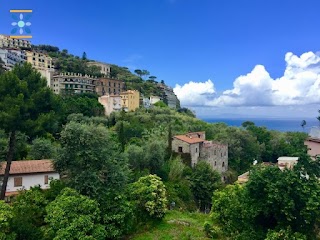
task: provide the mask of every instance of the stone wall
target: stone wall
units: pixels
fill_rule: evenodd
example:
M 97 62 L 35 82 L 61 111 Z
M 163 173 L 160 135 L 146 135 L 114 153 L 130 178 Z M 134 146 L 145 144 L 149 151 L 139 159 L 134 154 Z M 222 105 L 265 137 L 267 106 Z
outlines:
M 194 167 L 195 164 L 197 164 L 200 154 L 200 148 L 199 143 L 191 144 L 188 143 L 175 138 L 173 138 L 172 145 L 172 151 L 178 153 L 186 153 L 190 154 L 191 160 L 191 167 Z M 179 151 L 179 148 L 183 148 L 181 149 Z
M 200 152 L 200 160 L 203 160 L 207 162 L 211 165 L 213 169 L 217 170 L 219 173 L 223 173 L 227 171 L 228 169 L 228 147 L 227 145 L 206 141 L 201 145 Z

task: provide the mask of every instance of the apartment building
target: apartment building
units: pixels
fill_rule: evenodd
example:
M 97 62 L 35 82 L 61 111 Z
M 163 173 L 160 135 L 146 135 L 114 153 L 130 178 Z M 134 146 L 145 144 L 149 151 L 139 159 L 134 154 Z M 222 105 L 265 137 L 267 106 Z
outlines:
M 27 58 L 25 52 L 21 50 L 15 49 L 0 49 L 0 57 L 4 63 L 4 68 L 7 70 L 11 70 L 15 64 L 21 63 L 25 62 Z
M 125 83 L 122 81 L 117 79 L 111 78 L 101 78 L 97 81 L 96 90 L 95 88 L 96 93 L 100 96 L 107 95 L 118 95 L 125 90 Z
M 10 36 L 6 35 L 0 34 L 0 48 L 31 48 L 31 42 L 27 40 L 22 39 L 10 38 Z
M 87 66 L 96 66 L 101 68 L 100 73 L 107 77 L 109 77 L 111 72 L 111 68 L 110 64 L 99 62 L 95 62 L 91 61 L 93 62 L 89 62 L 88 61 Z
M 104 107 L 105 111 L 105 115 L 108 116 L 113 112 L 115 111 L 119 111 L 122 109 L 121 100 L 121 96 L 119 95 L 105 95 L 98 98 L 99 103 L 101 103 Z
M 140 99 L 140 95 L 139 91 L 133 90 L 130 90 L 120 93 L 121 100 L 121 104 L 122 108 L 126 111 L 134 111 L 138 108 L 139 108 Z
M 51 57 L 46 54 L 38 52 L 30 51 L 26 51 L 27 61 L 27 62 L 31 63 L 31 64 L 35 69 L 40 70 L 54 70 L 54 65 Z
M 66 94 L 85 93 L 94 93 L 95 91 L 95 86 L 98 79 L 94 77 L 87 75 L 83 75 L 79 73 L 61 73 L 58 75 L 54 75 L 52 80 L 51 83 L 51 89 L 53 89 L 54 93 L 59 94 Z

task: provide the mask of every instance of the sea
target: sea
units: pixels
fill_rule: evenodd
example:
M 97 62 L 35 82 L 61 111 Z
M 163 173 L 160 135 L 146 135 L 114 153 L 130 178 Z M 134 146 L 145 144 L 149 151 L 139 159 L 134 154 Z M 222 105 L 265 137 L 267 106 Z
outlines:
M 251 118 L 246 119 L 242 118 L 201 118 L 202 120 L 207 122 L 210 123 L 217 123 L 221 122 L 226 124 L 229 126 L 233 126 L 240 127 L 242 123 L 246 121 L 250 121 L 254 122 L 256 126 L 263 126 L 270 130 L 274 130 L 284 132 L 304 132 L 308 133 L 313 126 L 319 126 L 320 122 L 316 119 L 281 119 L 269 118 L 265 119 L 255 118 Z M 301 127 L 302 120 L 306 120 L 306 124 L 304 128 Z

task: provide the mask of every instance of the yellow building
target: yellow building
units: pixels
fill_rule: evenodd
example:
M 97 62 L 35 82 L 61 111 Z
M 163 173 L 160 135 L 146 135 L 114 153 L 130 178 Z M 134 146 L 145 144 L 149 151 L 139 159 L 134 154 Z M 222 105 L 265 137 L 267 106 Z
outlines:
M 54 68 L 53 62 L 51 57 L 46 54 L 37 52 L 29 51 L 26 52 L 27 58 L 27 62 L 31 63 L 33 67 L 34 68 L 38 70 L 53 70 Z
M 139 109 L 140 95 L 139 91 L 133 90 L 130 90 L 120 93 L 121 100 L 121 104 L 122 108 L 126 111 L 135 111 L 138 107 Z
M 20 47 L 27 48 L 31 48 L 31 45 L 30 41 L 22 39 L 12 38 L 9 37 L 11 36 L 0 34 L 0 48 L 22 48 Z

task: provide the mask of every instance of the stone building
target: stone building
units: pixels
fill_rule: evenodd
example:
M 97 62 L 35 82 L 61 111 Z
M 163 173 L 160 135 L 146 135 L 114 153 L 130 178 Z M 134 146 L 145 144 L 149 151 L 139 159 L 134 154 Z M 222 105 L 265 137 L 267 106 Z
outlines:
M 125 85 L 124 81 L 112 78 L 100 78 L 97 82 L 95 90 L 98 95 L 101 96 L 109 94 L 110 95 L 118 95 L 125 90 Z
M 228 169 L 228 145 L 223 144 L 211 141 L 207 141 L 205 138 L 205 132 L 194 132 L 186 134 L 174 136 L 172 142 L 172 150 L 177 153 L 183 154 L 187 154 L 190 158 L 190 164 L 192 168 L 200 161 L 205 161 L 209 163 L 212 168 L 220 173 L 225 173 Z

